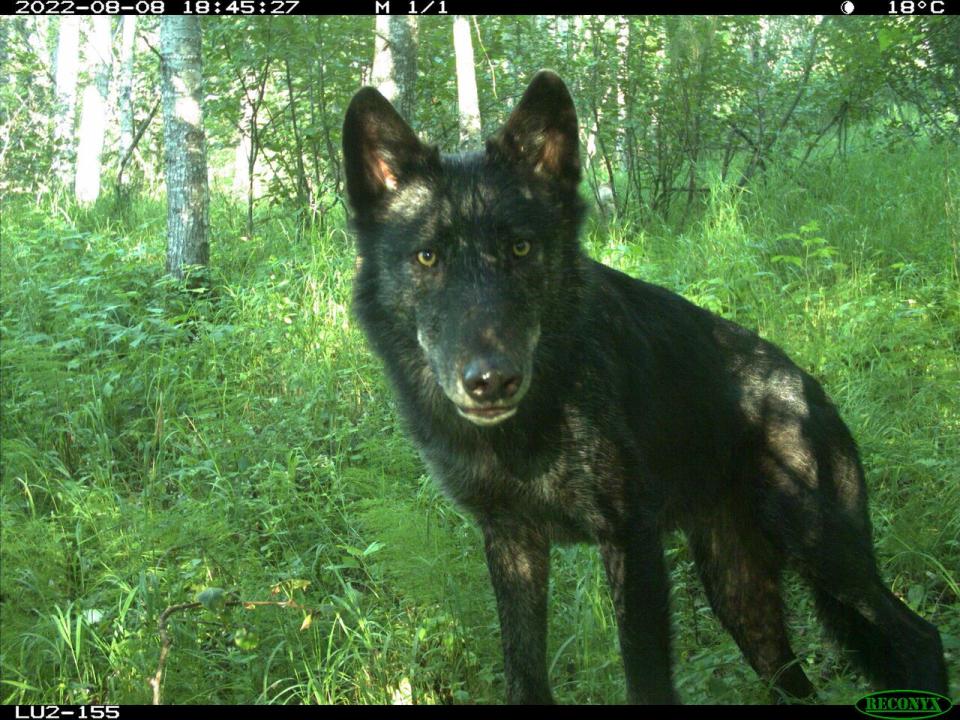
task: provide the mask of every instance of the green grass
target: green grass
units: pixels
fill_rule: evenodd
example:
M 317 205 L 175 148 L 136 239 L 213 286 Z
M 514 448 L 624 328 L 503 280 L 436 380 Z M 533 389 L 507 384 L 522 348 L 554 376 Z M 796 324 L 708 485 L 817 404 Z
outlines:
M 223 588 L 231 600 L 294 600 L 298 606 L 185 610 L 169 618 L 172 646 L 162 685 L 165 703 L 385 703 L 409 694 L 414 702 L 499 702 L 503 695 L 498 629 L 477 530 L 439 495 L 403 434 L 384 377 L 348 313 L 354 255 L 341 217 L 301 242 L 289 217 L 261 215 L 257 236 L 245 238 L 241 211 L 219 197 L 214 203 L 211 292 L 194 300 L 163 278 L 163 204 L 143 199 L 122 219 L 108 207 L 62 213 L 6 201 L 2 219 L 0 318 L 2 389 L 2 572 L 0 576 L 0 701 L 7 703 L 149 703 L 160 650 L 157 619 L 167 607 L 194 600 L 206 588 Z M 885 578 L 912 607 L 939 625 L 946 643 L 953 687 L 960 687 L 960 287 L 957 276 L 959 158 L 944 147 L 869 154 L 812 166 L 799 177 L 772 172 L 746 193 L 718 186 L 698 223 L 680 234 L 621 221 L 587 227 L 591 254 L 636 275 L 665 285 L 781 344 L 800 364 L 822 380 L 857 437 L 867 466 L 876 541 Z M 555 549 L 551 612 L 551 679 L 561 702 L 618 702 L 624 695 L 614 620 L 594 548 Z M 668 543 L 672 576 L 677 685 L 685 702 L 763 702 L 766 691 L 711 614 L 681 538 Z M 807 593 L 791 584 L 791 625 L 798 656 L 828 702 L 851 702 L 868 690 L 818 629 Z

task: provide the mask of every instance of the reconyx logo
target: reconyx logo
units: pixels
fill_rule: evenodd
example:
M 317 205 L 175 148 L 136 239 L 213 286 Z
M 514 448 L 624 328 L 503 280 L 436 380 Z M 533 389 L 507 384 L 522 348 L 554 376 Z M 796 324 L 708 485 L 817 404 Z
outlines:
M 861 713 L 874 718 L 881 718 L 887 720 L 899 720 L 907 718 L 914 720 L 919 720 L 936 717 L 945 713 L 952 707 L 952 702 L 945 696 L 935 693 L 925 691 L 903 690 L 888 690 L 870 694 L 859 699 L 855 706 Z

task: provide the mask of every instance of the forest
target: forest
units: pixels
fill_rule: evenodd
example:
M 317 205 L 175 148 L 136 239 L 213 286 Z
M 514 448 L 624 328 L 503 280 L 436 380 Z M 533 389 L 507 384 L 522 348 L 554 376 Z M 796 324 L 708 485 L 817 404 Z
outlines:
M 6 704 L 463 704 L 503 702 L 504 684 L 498 622 L 479 529 L 441 494 L 406 435 L 383 370 L 350 312 L 356 252 L 346 202 L 340 131 L 350 99 L 363 85 L 378 87 L 422 138 L 448 152 L 483 148 L 541 67 L 562 75 L 576 103 L 588 217 L 582 239 L 589 256 L 681 295 L 774 341 L 825 387 L 857 441 L 866 471 L 875 546 L 883 579 L 908 606 L 940 629 L 954 693 L 960 682 L 960 17 L 473 16 L 83 17 L 0 17 L 0 701 Z M 552 549 L 548 662 L 556 700 L 566 703 L 621 703 L 625 695 L 615 616 L 597 549 L 573 544 Z M 713 614 L 682 534 L 666 536 L 676 689 L 685 704 L 767 703 L 768 690 Z M 790 642 L 823 703 L 850 704 L 873 689 L 823 631 L 806 588 L 787 575 Z

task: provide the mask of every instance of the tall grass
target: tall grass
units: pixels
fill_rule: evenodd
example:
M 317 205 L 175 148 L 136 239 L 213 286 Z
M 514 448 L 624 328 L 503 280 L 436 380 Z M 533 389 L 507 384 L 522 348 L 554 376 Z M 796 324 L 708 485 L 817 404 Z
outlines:
M 172 644 L 162 683 L 166 702 L 495 702 L 503 698 L 497 623 L 477 531 L 438 495 L 403 435 L 380 369 L 348 314 L 353 249 L 341 217 L 299 241 L 291 218 L 261 214 L 256 236 L 247 239 L 238 208 L 218 197 L 212 210 L 213 264 L 209 293 L 186 296 L 163 277 L 164 207 L 143 198 L 121 219 L 108 207 L 50 215 L 44 208 L 8 203 L 2 216 L 0 348 L 2 439 L 0 699 L 9 703 L 149 703 L 160 650 L 158 615 L 209 588 L 222 588 L 233 600 L 294 600 L 297 606 L 248 608 L 232 605 L 177 612 L 169 621 Z M 858 439 L 867 466 L 876 539 L 885 576 L 899 595 L 943 630 L 954 686 L 960 681 L 960 482 L 960 287 L 957 276 L 958 157 L 942 147 L 870 153 L 812 166 L 799 176 L 772 172 L 746 192 L 717 184 L 698 224 L 680 233 L 626 222 L 591 223 L 585 236 L 591 254 L 624 270 L 669 287 L 777 342 L 826 385 Z M 555 550 L 551 614 L 551 677 L 561 701 L 618 701 L 624 695 L 614 622 L 597 557 L 590 547 Z M 766 698 L 764 689 L 710 613 L 684 544 L 676 537 L 670 543 L 678 685 L 686 702 L 757 702 Z M 831 644 L 824 642 L 805 592 L 794 590 L 791 601 L 795 647 L 827 700 L 850 702 L 866 690 Z

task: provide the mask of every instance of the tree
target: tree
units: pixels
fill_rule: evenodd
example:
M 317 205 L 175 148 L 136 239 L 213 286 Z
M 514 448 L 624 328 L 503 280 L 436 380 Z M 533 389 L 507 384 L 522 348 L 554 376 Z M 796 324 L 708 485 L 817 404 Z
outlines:
M 120 157 L 125 158 L 133 151 L 134 135 L 134 105 L 133 101 L 134 83 L 135 43 L 137 27 L 137 16 L 127 15 L 121 19 L 121 47 L 119 61 L 120 68 L 117 99 L 120 130 Z M 118 183 L 123 184 L 123 175 L 118 177 Z
M 208 229 L 209 201 L 205 139 L 203 122 L 202 91 L 201 34 L 197 16 L 168 16 L 161 18 L 161 60 L 165 172 L 167 195 L 167 272 L 179 279 L 183 278 L 186 265 L 208 265 L 209 257 Z
M 389 100 L 393 103 L 404 118 L 413 123 L 416 105 L 417 44 L 417 17 L 410 15 L 397 15 L 383 16 L 376 17 L 375 32 L 375 50 L 371 83 Z
M 4 96 L 10 75 L 8 73 L 8 58 L 10 54 L 8 47 L 8 30 L 10 26 L 6 21 L 0 24 L 0 97 Z M 5 102 L 0 102 L 0 134 L 0 147 L 6 147 L 6 135 L 8 131 L 8 123 L 9 113 Z
M 469 17 L 461 15 L 454 16 L 453 28 L 458 98 L 460 137 L 460 145 L 465 146 L 479 142 L 482 133 L 481 126 L 475 68 Z
M 81 18 L 77 16 L 65 15 L 60 18 L 58 33 L 58 41 L 55 65 L 55 82 L 56 104 L 53 135 L 55 147 L 52 170 L 54 175 L 64 187 L 69 185 L 72 179 L 73 169 L 72 154 L 74 146 L 74 128 L 76 105 L 77 71 L 79 55 L 79 31 Z
M 107 96 L 109 85 L 111 62 L 111 18 L 107 16 L 94 16 L 86 40 L 86 53 L 91 66 L 92 81 L 84 90 L 82 104 L 81 121 L 78 135 L 75 186 L 76 200 L 82 204 L 93 204 L 99 196 L 101 181 L 101 163 L 107 120 Z
M 270 62 L 268 58 L 264 63 L 259 76 L 251 70 L 240 74 L 240 87 L 242 94 L 240 111 L 239 140 L 235 153 L 233 187 L 237 194 L 245 194 L 247 203 L 247 236 L 253 237 L 253 215 L 256 165 L 260 149 L 258 115 L 263 102 L 269 76 Z

